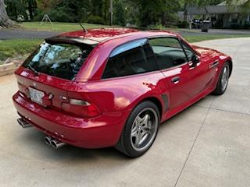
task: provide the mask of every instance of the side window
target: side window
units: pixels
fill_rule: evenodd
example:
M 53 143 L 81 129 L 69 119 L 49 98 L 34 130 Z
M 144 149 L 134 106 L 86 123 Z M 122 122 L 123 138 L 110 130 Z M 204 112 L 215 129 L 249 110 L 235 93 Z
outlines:
M 152 48 L 157 60 L 158 65 L 160 69 L 165 69 L 169 68 L 183 64 L 187 62 L 187 58 L 179 41 L 175 38 L 154 38 L 156 39 L 151 39 L 149 42 Z
M 181 42 L 183 47 L 188 58 L 188 62 L 189 60 L 190 62 L 195 54 L 191 48 L 190 50 L 190 47 L 186 45 L 182 40 Z
M 130 44 L 125 44 L 115 49 L 112 53 L 109 60 L 108 61 L 102 78 L 108 78 L 121 77 L 131 75 L 139 74 L 148 72 L 153 71 L 157 69 L 156 64 L 154 60 L 154 55 L 146 39 L 144 39 L 143 43 L 137 42 L 139 41 L 128 43 Z

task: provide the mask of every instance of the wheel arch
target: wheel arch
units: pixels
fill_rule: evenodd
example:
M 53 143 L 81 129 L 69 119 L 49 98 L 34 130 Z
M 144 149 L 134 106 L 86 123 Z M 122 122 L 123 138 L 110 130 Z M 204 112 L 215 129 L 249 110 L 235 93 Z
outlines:
M 230 71 L 230 78 L 232 73 L 233 68 L 233 64 L 232 59 L 228 59 L 230 60 L 225 61 L 229 63 Z
M 141 100 L 136 106 L 143 102 L 148 101 L 150 101 L 156 105 L 159 110 L 160 116 L 160 121 L 162 119 L 163 113 L 164 108 L 162 103 L 159 98 L 152 96 L 148 97 L 147 97 Z

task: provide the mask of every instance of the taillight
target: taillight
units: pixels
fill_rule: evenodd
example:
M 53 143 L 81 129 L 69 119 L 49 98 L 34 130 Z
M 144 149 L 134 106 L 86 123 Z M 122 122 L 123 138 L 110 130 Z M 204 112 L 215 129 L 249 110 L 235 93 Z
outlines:
M 96 105 L 93 104 L 87 101 L 75 99 L 71 99 L 70 98 L 69 103 L 62 103 L 62 109 L 67 112 L 75 115 L 88 118 L 98 116 L 100 113 Z

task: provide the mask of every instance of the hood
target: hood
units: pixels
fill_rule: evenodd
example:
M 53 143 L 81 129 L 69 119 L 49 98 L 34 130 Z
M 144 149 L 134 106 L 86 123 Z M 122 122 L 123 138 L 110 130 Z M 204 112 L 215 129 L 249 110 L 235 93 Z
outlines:
M 225 54 L 218 51 L 214 49 L 204 47 L 200 47 L 195 45 L 192 45 L 193 49 L 198 52 L 201 56 L 228 56 L 226 55 Z
M 218 59 L 223 60 L 228 59 L 232 58 L 231 57 L 225 54 L 214 49 L 204 47 L 200 47 L 198 46 L 192 45 L 193 49 L 197 52 L 199 53 L 200 57 L 206 60 L 213 59 L 213 60 Z

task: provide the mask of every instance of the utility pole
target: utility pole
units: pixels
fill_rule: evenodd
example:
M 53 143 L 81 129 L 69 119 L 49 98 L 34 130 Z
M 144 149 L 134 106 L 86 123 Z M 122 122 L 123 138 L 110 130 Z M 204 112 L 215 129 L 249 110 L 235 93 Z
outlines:
M 113 21 L 113 0 L 110 0 L 110 24 L 112 27 Z

